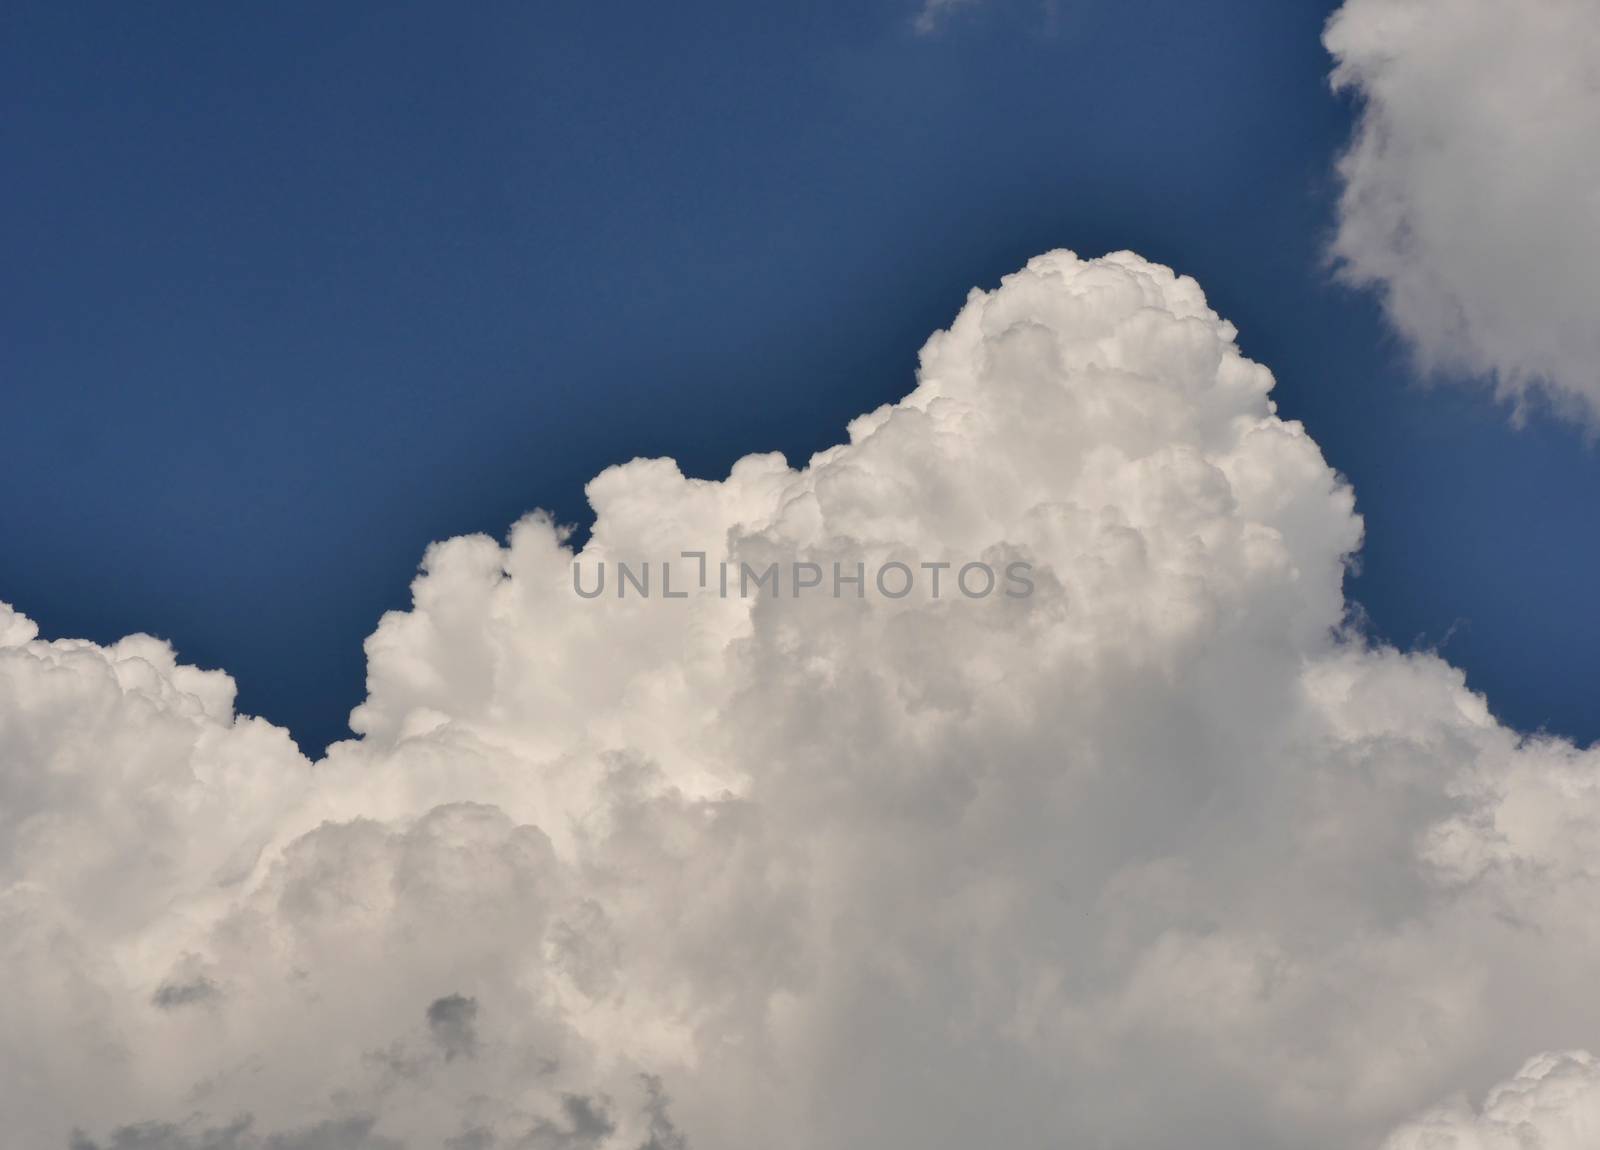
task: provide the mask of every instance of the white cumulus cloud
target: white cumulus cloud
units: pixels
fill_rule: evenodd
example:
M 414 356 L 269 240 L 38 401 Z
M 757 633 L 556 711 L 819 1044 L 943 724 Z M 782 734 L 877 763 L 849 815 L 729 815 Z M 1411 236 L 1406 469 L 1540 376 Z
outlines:
M 1359 97 L 1361 112 L 1354 140 L 1338 166 L 1344 183 L 1334 252 L 1348 280 L 1380 289 L 1389 318 L 1431 368 L 1493 378 L 1497 394 L 1522 408 L 1533 395 L 1592 425 L 1600 423 L 1600 325 L 1594 322 L 1594 301 L 1600 294 L 1600 95 L 1600 6 L 1586 0 L 1347 0 L 1326 26 L 1325 42 L 1336 62 L 1332 82 Z
M 111 647 L 42 638 L 20 613 L 0 608 L 0 1106 L 6 1144 L 86 1150 L 700 1150 L 1088 1146 L 1175 1150 L 1342 1149 L 1413 1137 L 1410 1117 L 1533 1053 L 1598 1043 L 1600 755 L 1505 729 L 1442 659 L 1373 645 L 1347 626 L 1341 580 L 1362 535 L 1353 495 L 1302 428 L 1274 413 L 1270 372 L 1244 358 L 1194 282 L 1125 252 L 1092 261 L 1056 251 L 970 300 L 925 346 L 914 391 L 850 424 L 848 441 L 793 469 L 780 456 L 747 456 L 721 481 L 686 478 L 671 460 L 633 460 L 592 480 L 593 531 L 578 560 L 638 564 L 703 550 L 709 563 L 1031 563 L 1032 596 L 732 595 L 692 587 L 684 599 L 575 595 L 565 533 L 535 514 L 497 540 L 459 537 L 429 549 L 408 610 L 385 617 L 367 643 L 368 695 L 351 720 L 358 735 L 311 764 L 279 728 L 235 715 L 227 676 L 182 666 L 166 644 L 138 635 Z M 1587 1102 L 1552 1085 L 1538 1100 L 1554 1132 Z

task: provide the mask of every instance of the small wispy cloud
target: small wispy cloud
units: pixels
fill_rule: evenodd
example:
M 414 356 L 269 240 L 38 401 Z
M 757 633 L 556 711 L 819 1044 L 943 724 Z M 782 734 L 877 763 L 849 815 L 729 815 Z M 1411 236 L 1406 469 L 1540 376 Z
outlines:
M 981 0 L 926 0 L 912 24 L 919 35 L 931 35 L 938 31 L 950 14 L 960 9 L 975 7 Z

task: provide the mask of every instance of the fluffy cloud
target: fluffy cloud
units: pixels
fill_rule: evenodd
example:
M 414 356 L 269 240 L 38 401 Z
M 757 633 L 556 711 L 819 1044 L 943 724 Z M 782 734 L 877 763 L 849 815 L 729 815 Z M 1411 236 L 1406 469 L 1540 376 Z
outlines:
M 1521 407 L 1535 393 L 1552 400 L 1560 410 L 1593 423 L 1600 420 L 1600 329 L 1593 321 L 1593 301 L 1600 292 L 1600 157 L 1600 7 L 1584 0 L 1349 0 L 1328 24 L 1324 41 L 1336 60 L 1333 84 L 1360 97 L 1362 112 L 1354 141 L 1339 166 L 1345 184 L 1334 251 L 1350 281 L 1379 287 L 1389 316 L 1429 366 L 1494 378 L 1497 393 Z
M 1600 1143 L 1600 1061 L 1583 1052 L 1542 1055 L 1528 1062 L 1514 1078 L 1492 1089 L 1480 1114 L 1461 1103 L 1437 1110 L 1395 1132 L 1385 1144 L 1385 1150 L 1585 1150 Z
M 729 595 L 578 597 L 565 534 L 543 516 L 429 549 L 408 611 L 387 616 L 367 643 L 368 691 L 349 740 L 310 764 L 276 727 L 234 715 L 227 677 L 182 666 L 159 641 L 44 642 L 18 613 L 0 609 L 0 941 L 11 992 L 0 1000 L 0 1104 L 9 1143 L 122 1150 L 416 1150 L 720 1150 L 1079 1145 L 1204 1150 L 1371 1145 L 1437 1098 L 1486 1084 L 1529 1052 L 1594 1044 L 1600 755 L 1503 729 L 1448 663 L 1371 644 L 1346 624 L 1341 579 L 1362 532 L 1351 493 L 1301 427 L 1274 414 L 1269 371 L 1244 359 L 1195 283 L 1126 253 L 1087 262 L 1057 251 L 982 293 L 924 347 L 916 390 L 850 424 L 848 440 L 793 470 L 778 456 L 748 456 L 721 482 L 686 478 L 670 460 L 637 460 L 596 477 L 584 565 L 658 562 L 692 549 L 719 563 L 1032 563 L 1032 596 Z M 1556 1077 L 1539 1100 L 1554 1132 L 1585 1103 Z

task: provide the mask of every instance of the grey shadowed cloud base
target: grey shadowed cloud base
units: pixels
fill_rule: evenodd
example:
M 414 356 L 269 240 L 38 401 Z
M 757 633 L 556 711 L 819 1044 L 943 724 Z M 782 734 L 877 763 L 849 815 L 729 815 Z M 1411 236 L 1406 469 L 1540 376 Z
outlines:
M 1178 1149 L 1592 1150 L 1600 1123 L 1600 1067 L 1582 1049 L 1599 1034 L 1600 753 L 1504 729 L 1448 662 L 1371 643 L 1347 621 L 1341 582 L 1362 535 L 1352 493 L 1301 427 L 1274 414 L 1269 370 L 1244 358 L 1194 282 L 1126 253 L 1088 261 L 1056 251 L 970 300 L 925 346 L 914 392 L 851 423 L 848 440 L 795 471 L 774 455 L 744 458 L 724 481 L 686 479 L 670 460 L 636 460 L 594 478 L 586 563 L 705 549 L 712 560 L 1026 559 L 1038 586 L 1029 598 L 578 598 L 562 531 L 536 513 L 502 543 L 474 535 L 430 547 L 408 611 L 386 616 L 368 642 L 368 697 L 351 718 L 359 737 L 308 763 L 281 728 L 235 714 L 229 678 L 183 665 L 156 639 L 45 642 L 22 614 L 0 608 L 0 1101 L 6 1145 L 108 1149 L 826 1150 L 1073 1146 Z

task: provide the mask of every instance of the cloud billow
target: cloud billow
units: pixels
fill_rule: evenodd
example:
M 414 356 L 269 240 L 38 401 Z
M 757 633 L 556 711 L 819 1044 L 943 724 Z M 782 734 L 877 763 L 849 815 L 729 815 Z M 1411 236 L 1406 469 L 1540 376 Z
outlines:
M 720 482 L 685 478 L 671 460 L 634 460 L 591 481 L 594 528 L 578 557 L 546 516 L 524 518 L 503 543 L 473 535 L 430 547 L 408 611 L 387 615 L 367 642 L 368 693 L 347 740 L 313 765 L 276 726 L 233 714 L 231 680 L 181 665 L 166 644 L 138 635 L 111 647 L 40 639 L 21 614 L 0 608 L 0 941 L 13 990 L 0 1007 L 0 1110 L 19 1145 L 117 1145 L 118 1131 L 155 1130 L 184 1148 L 223 1130 L 245 1147 L 289 1145 L 305 1131 L 343 1131 L 369 1146 L 703 1150 L 1119 1145 L 1168 1150 L 1432 1146 L 1411 1133 L 1541 1051 L 1587 1046 L 1600 1021 L 1592 984 L 1600 784 L 1595 753 L 1506 730 L 1444 660 L 1372 644 L 1347 623 L 1342 578 L 1362 535 L 1352 493 L 1301 427 L 1274 413 L 1270 372 L 1244 358 L 1194 282 L 1125 252 L 1092 261 L 1055 251 L 969 301 L 924 347 L 915 391 L 851 423 L 848 440 L 795 469 L 775 455 L 745 457 Z M 572 593 L 571 565 L 698 549 L 715 562 L 1027 561 L 1036 586 L 1027 598 L 715 596 L 584 600 Z M 1465 1149 L 1496 1104 L 1452 1110 Z M 1557 1131 L 1575 1070 L 1539 1093 Z

